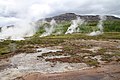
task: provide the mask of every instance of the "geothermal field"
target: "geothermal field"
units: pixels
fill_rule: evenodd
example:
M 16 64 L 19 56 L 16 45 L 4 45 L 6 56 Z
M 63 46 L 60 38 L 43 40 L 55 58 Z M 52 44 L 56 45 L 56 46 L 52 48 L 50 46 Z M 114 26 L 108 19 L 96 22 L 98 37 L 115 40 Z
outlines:
M 3 27 L 1 28 L 0 37 L 0 80 L 119 80 L 120 78 L 120 23 L 120 18 L 114 17 L 115 16 L 101 15 L 82 15 L 84 16 L 73 14 L 75 13 L 65 13 L 67 14 L 63 14 L 56 16 L 52 17 L 38 20 L 37 22 L 24 24 L 28 26 L 28 28 L 26 29 L 22 29 L 22 24 L 20 31 L 16 25 Z M 91 19 L 94 18 L 96 19 Z M 15 31 L 17 32 L 12 32 Z
M 120 80 L 120 8 L 120 0 L 0 0 L 0 80 Z

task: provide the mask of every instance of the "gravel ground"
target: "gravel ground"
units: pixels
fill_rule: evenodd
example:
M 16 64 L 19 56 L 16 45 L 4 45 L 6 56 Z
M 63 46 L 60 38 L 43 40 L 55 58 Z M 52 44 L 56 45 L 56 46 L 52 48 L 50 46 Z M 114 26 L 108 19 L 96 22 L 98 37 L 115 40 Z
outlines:
M 35 73 L 30 73 L 20 77 L 19 77 L 14 80 L 120 80 L 120 63 L 111 63 L 113 64 L 103 65 L 102 66 L 102 67 L 95 68 L 83 70 L 77 71 L 68 72 L 60 73 L 47 74 Z

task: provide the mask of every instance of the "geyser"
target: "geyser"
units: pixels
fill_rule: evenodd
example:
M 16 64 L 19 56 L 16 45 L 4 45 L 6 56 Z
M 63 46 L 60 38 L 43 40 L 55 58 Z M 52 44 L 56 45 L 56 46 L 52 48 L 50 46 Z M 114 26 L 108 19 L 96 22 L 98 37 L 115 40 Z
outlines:
M 103 23 L 106 19 L 106 17 L 107 16 L 101 15 L 99 16 L 100 20 L 97 26 L 102 33 L 104 28 L 103 26 Z
M 53 18 L 50 23 L 50 26 L 46 26 L 45 29 L 45 31 L 40 37 L 48 36 L 52 34 L 55 30 L 55 28 L 57 24 L 55 20 Z
M 28 37 L 33 35 L 36 31 L 36 28 L 34 23 L 30 23 L 29 20 L 26 20 L 22 21 L 20 23 L 20 21 L 13 26 L 11 27 L 5 27 L 7 26 L 2 27 L 0 34 L 0 39 L 4 39 L 17 40 L 24 40 L 24 37 Z
M 41 2 L 41 0 L 31 0 L 33 1 L 27 0 L 2 0 L 2 1 L 0 0 L 0 27 L 3 27 L 6 29 L 2 29 L 2 31 L 0 33 L 0 39 L 6 39 L 15 40 L 19 40 L 23 39 L 22 40 L 26 37 L 33 36 L 35 32 L 36 32 L 38 27 L 37 26 L 35 23 L 40 19 L 42 19 L 49 15 L 52 11 L 52 9 L 50 5 L 44 3 L 44 1 Z M 12 27 L 6 28 L 5 27 L 5 26 L 9 26 L 10 25 L 14 25 L 14 27 Z
M 99 17 L 100 19 L 98 24 L 97 25 L 97 26 L 99 30 L 98 31 L 94 31 L 87 35 L 91 36 L 95 36 L 100 35 L 104 33 L 103 31 L 104 27 L 103 28 L 103 23 L 106 19 L 106 16 L 104 15 L 100 15 Z
M 83 24 L 84 22 L 85 21 L 79 18 L 81 17 L 77 17 L 77 19 L 76 20 L 72 20 L 72 23 L 70 27 L 68 27 L 67 32 L 66 30 L 65 34 L 71 34 L 75 32 L 79 32 L 80 31 L 79 26 Z

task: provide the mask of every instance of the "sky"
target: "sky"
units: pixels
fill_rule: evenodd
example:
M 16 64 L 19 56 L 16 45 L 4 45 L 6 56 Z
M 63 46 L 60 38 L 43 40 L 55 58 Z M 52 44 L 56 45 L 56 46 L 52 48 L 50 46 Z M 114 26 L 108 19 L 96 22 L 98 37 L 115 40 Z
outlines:
M 33 21 L 37 21 L 39 19 L 43 18 L 57 15 L 65 13 L 67 13 L 71 12 L 84 15 L 89 14 L 101 14 L 114 15 L 120 17 L 120 0 L 0 0 L 0 26 L 8 25 L 13 24 L 20 21 L 25 19 L 28 20 Z

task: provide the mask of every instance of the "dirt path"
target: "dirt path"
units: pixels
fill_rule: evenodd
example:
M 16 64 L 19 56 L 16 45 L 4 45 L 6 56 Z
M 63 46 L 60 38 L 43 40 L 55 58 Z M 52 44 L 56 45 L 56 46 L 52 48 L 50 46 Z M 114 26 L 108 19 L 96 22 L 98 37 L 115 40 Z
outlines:
M 78 71 L 67 72 L 61 73 L 46 74 L 36 73 L 30 73 L 16 79 L 14 80 L 120 80 L 120 65 L 119 63 L 117 64 L 113 64 L 105 65 L 101 67 L 91 69 Z

